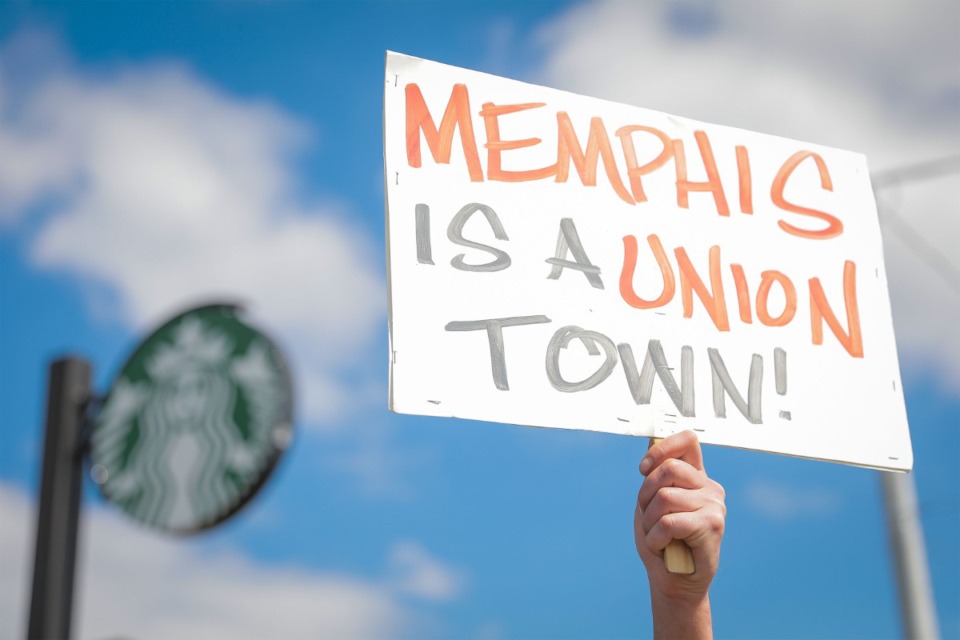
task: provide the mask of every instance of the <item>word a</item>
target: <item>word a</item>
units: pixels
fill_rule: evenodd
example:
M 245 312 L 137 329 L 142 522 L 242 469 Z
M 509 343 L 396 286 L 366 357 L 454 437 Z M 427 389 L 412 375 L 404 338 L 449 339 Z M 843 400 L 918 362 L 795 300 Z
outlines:
M 658 236 L 652 233 L 646 240 L 660 271 L 662 286 L 660 295 L 653 299 L 642 299 L 634 290 L 633 282 L 638 260 L 638 239 L 629 235 L 623 238 L 623 260 L 619 286 L 620 297 L 632 308 L 643 310 L 664 307 L 675 299 L 678 279 L 684 319 L 694 316 L 694 293 L 719 332 L 731 331 L 721 264 L 721 248 L 715 244 L 708 251 L 708 285 L 698 272 L 683 247 L 674 248 L 675 269 Z M 752 325 L 754 314 L 761 324 L 771 327 L 787 326 L 794 320 L 799 303 L 796 285 L 790 277 L 776 269 L 762 270 L 755 297 L 751 296 L 749 283 L 743 266 L 735 262 L 728 266 L 734 282 L 740 321 Z M 856 264 L 848 260 L 844 263 L 842 279 L 844 302 L 847 324 L 846 330 L 827 300 L 820 278 L 809 278 L 807 282 L 811 342 L 816 345 L 824 344 L 824 322 L 851 357 L 862 358 L 864 353 L 856 286 Z M 468 203 L 454 215 L 447 228 L 447 238 L 451 243 L 490 254 L 493 260 L 478 264 L 467 263 L 462 253 L 451 259 L 451 266 L 461 271 L 494 272 L 509 268 L 513 260 L 505 250 L 467 239 L 463 234 L 464 227 L 474 214 L 481 213 L 497 240 L 510 241 L 497 211 L 490 206 L 479 203 Z M 600 268 L 592 264 L 584 248 L 572 218 L 563 218 L 560 223 L 555 255 L 544 261 L 553 266 L 546 279 L 559 279 L 563 269 L 580 270 L 593 288 L 604 289 Z M 416 243 L 418 263 L 433 265 L 429 207 L 422 203 L 415 206 Z M 785 300 L 784 307 L 777 315 L 770 310 L 769 297 L 775 286 L 779 288 Z

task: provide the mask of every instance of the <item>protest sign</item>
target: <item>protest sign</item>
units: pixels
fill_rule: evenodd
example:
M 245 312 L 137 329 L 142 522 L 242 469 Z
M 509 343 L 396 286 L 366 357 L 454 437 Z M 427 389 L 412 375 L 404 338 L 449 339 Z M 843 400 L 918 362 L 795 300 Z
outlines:
M 390 313 L 390 409 L 405 413 L 657 437 L 690 428 L 705 442 L 892 470 L 910 470 L 912 455 L 892 325 L 877 213 L 865 158 L 860 154 L 689 119 L 546 88 L 388 52 L 385 77 L 384 137 Z

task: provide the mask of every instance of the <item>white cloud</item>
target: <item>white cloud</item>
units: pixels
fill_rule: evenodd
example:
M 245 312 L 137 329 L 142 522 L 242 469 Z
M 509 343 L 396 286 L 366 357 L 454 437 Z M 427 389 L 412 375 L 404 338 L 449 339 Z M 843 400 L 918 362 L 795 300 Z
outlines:
M 754 480 L 745 488 L 744 499 L 749 507 L 762 516 L 774 521 L 785 522 L 805 518 L 829 516 L 838 512 L 842 505 L 842 498 L 836 493 L 826 489 L 787 486 L 763 480 Z
M 546 56 L 538 80 L 552 86 L 699 119 L 864 152 L 874 172 L 960 153 L 960 81 L 956 62 L 960 57 L 960 5 L 954 2 L 931 2 L 918 6 L 895 2 L 717 2 L 709 0 L 664 3 L 607 1 L 578 5 L 543 28 L 537 36 Z M 905 358 L 934 365 L 947 387 L 960 390 L 960 295 L 955 288 L 960 267 L 960 222 L 956 193 L 960 193 L 960 173 L 938 179 L 902 185 L 900 216 L 948 261 L 952 286 L 913 243 L 908 245 L 893 224 L 884 225 L 885 249 L 898 342 Z
M 460 593 L 463 581 L 460 575 L 433 557 L 416 542 L 404 541 L 394 545 L 390 553 L 390 562 L 395 575 L 393 583 L 396 588 L 403 593 L 431 600 L 444 601 L 451 600 Z
M 383 578 L 374 579 L 258 563 L 233 550 L 212 552 L 186 540 L 161 538 L 102 508 L 85 508 L 80 541 L 77 597 L 74 608 L 74 627 L 78 638 L 134 637 L 143 638 L 309 638 L 396 637 L 412 633 L 431 622 L 419 615 L 409 600 L 448 601 L 459 593 L 463 583 L 460 575 L 413 542 L 399 542 L 389 550 L 389 570 Z M 0 482 L 0 638 L 21 637 L 25 631 L 33 547 L 34 505 L 21 491 Z
M 31 241 L 30 258 L 40 268 L 65 271 L 101 288 L 118 304 L 106 310 L 112 318 L 141 330 L 191 303 L 211 298 L 243 301 L 288 348 L 295 370 L 308 386 L 304 392 L 309 422 L 331 424 L 350 404 L 351 390 L 343 381 L 342 372 L 362 361 L 384 319 L 385 286 L 370 239 L 350 222 L 342 206 L 301 202 L 292 156 L 311 134 L 305 125 L 270 104 L 228 96 L 178 65 L 169 63 L 133 66 L 94 74 L 62 64 L 48 65 L 26 82 L 14 77 L 0 85 L 0 157 L 18 159 L 0 164 L 0 223 L 13 224 L 30 213 L 43 213 L 41 226 Z M 35 55 L 62 59 L 24 34 L 1 53 L 5 73 L 17 60 L 17 47 L 33 47 Z

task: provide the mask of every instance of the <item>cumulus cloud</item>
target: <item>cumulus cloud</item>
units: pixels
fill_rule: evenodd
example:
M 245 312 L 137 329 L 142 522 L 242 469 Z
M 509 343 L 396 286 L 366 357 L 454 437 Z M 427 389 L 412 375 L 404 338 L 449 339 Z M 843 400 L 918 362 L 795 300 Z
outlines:
M 382 578 L 367 578 L 259 563 L 235 551 L 206 552 L 184 540 L 171 540 L 146 532 L 115 514 L 99 508 L 87 508 L 83 514 L 77 596 L 74 608 L 74 627 L 78 638 L 128 637 L 173 639 L 178 638 L 384 638 L 408 635 L 431 623 L 416 611 L 416 603 L 448 601 L 460 593 L 463 582 L 459 574 L 412 541 L 399 542 L 388 551 L 389 567 Z M 22 637 L 25 631 L 33 545 L 34 505 L 20 490 L 4 483 L 0 485 L 0 638 Z
M 603 1 L 579 5 L 543 27 L 537 37 L 545 57 L 537 81 L 561 88 L 719 124 L 735 126 L 865 153 L 873 172 L 960 154 L 960 41 L 957 37 L 960 7 L 956 2 L 928 2 L 922 11 L 898 2 L 827 2 L 783 3 L 698 0 L 666 3 Z M 951 390 L 960 389 L 960 275 L 960 254 L 954 249 L 960 237 L 956 196 L 960 191 L 960 173 L 954 172 L 934 180 L 908 181 L 880 192 L 880 210 L 896 331 L 902 356 L 934 367 Z M 923 240 L 910 239 L 890 218 L 896 215 Z M 938 267 L 930 256 L 931 248 L 947 263 Z
M 34 212 L 43 220 L 30 240 L 29 258 L 39 268 L 69 272 L 102 292 L 112 302 L 96 311 L 139 330 L 156 323 L 189 304 L 211 298 L 243 301 L 285 345 L 296 345 L 293 365 L 303 388 L 310 423 L 331 423 L 349 403 L 351 393 L 341 375 L 371 343 L 384 317 L 385 283 L 373 266 L 371 240 L 350 222 L 344 205 L 303 201 L 295 170 L 295 154 L 312 135 L 309 126 L 268 103 L 228 96 L 179 64 L 159 63 L 93 71 L 75 68 L 48 39 L 27 33 L 13 39 L 0 54 L 0 156 L 18 161 L 0 163 L 0 222 L 9 227 Z M 39 66 L 28 79 L 15 68 L 28 55 L 54 62 Z

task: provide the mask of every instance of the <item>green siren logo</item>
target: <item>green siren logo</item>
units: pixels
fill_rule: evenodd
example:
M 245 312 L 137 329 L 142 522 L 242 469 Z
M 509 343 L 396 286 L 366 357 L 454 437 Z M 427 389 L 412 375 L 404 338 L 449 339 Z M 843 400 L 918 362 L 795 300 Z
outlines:
M 292 438 L 290 378 L 281 353 L 266 337 L 237 318 L 238 308 L 228 305 L 211 305 L 188 311 L 167 322 L 137 348 L 116 379 L 97 419 L 91 440 L 92 475 L 106 497 L 138 521 L 170 532 L 187 533 L 209 528 L 238 511 L 262 485 Z

